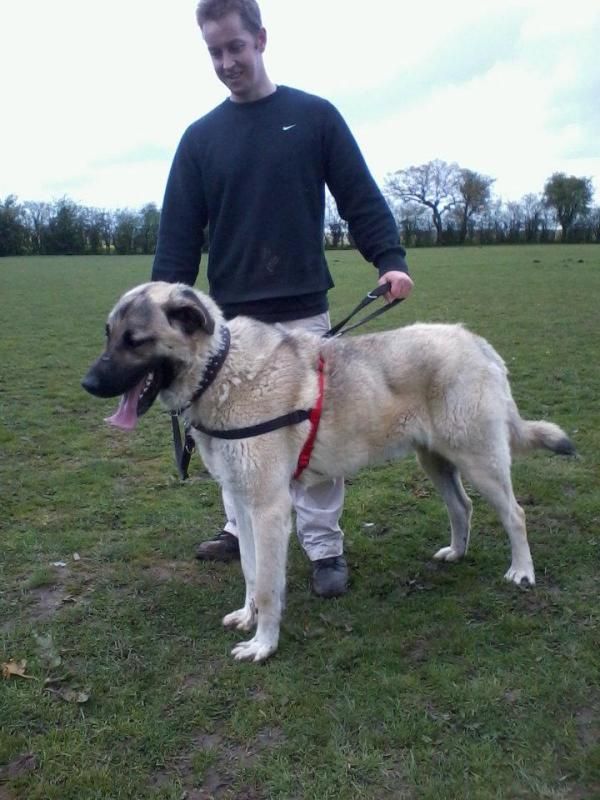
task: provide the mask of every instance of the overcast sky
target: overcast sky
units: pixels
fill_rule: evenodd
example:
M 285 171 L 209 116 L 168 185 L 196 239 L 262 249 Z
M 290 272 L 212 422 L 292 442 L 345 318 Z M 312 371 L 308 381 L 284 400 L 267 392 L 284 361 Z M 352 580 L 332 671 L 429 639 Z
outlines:
M 542 191 L 545 179 L 554 171 L 591 177 L 600 200 L 600 2 L 596 0 L 421 0 L 409 3 L 396 0 L 262 0 L 261 7 L 269 38 L 264 60 L 271 80 L 325 96 L 339 108 L 351 127 L 376 178 L 381 184 L 387 173 L 439 157 L 496 178 L 495 192 L 506 200 L 519 200 L 524 193 Z M 186 126 L 224 99 L 227 93 L 214 74 L 194 18 L 195 0 L 0 0 L 0 51 L 2 58 L 0 145 L 0 200 L 13 193 L 21 200 L 53 200 L 66 195 L 81 204 L 115 209 L 155 202 L 160 206 L 172 155 Z

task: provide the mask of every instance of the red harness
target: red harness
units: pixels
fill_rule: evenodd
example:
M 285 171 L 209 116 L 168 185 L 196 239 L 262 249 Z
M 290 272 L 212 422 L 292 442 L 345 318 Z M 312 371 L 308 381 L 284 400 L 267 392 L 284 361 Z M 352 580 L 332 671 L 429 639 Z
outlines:
M 309 415 L 309 419 L 311 426 L 308 437 L 299 456 L 297 467 L 293 475 L 293 479 L 298 479 L 302 473 L 308 466 L 313 449 L 318 430 L 323 406 L 324 384 L 324 359 L 320 355 L 318 366 L 318 384 L 319 388 L 316 403 L 310 410 Z

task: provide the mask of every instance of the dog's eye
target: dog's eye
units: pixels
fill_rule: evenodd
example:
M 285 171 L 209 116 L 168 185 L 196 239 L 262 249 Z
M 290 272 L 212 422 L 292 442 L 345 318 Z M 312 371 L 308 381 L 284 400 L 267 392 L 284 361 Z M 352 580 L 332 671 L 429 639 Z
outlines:
M 134 339 L 131 331 L 127 330 L 123 337 L 123 341 L 126 347 L 134 349 L 138 348 L 153 341 L 153 337 L 145 337 Z

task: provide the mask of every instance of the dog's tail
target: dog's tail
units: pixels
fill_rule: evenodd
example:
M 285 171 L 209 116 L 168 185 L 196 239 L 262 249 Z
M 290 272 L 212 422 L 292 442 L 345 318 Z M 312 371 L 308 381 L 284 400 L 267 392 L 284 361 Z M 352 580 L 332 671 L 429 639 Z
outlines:
M 545 421 L 529 421 L 521 419 L 517 414 L 517 418 L 510 419 L 511 449 L 515 452 L 525 452 L 532 449 L 545 448 L 557 454 L 564 455 L 576 455 L 576 448 L 565 432 L 556 424 Z

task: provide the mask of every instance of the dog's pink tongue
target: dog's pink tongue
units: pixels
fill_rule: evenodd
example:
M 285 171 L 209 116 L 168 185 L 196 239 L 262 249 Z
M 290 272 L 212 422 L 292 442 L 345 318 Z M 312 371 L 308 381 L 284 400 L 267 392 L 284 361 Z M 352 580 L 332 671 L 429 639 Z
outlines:
M 117 411 L 111 416 L 104 420 L 114 426 L 126 430 L 131 430 L 135 428 L 138 419 L 137 412 L 137 406 L 139 397 L 145 381 L 145 378 L 133 389 L 122 396 Z

